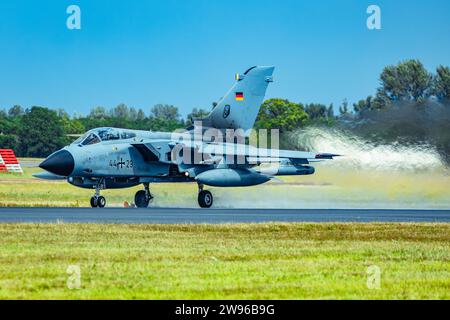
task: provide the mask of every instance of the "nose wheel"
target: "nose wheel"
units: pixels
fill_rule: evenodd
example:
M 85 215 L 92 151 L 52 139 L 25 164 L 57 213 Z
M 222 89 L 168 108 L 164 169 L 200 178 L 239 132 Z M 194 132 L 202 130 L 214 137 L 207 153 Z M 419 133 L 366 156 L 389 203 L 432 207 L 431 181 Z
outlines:
M 147 208 L 149 204 L 153 199 L 154 198 L 149 189 L 149 185 L 148 183 L 144 183 L 144 190 L 140 190 L 136 192 L 135 197 L 135 205 L 139 208 Z
M 211 192 L 207 190 L 203 190 L 203 185 L 199 185 L 198 202 L 199 206 L 202 208 L 209 208 L 212 206 L 213 202 L 213 196 Z

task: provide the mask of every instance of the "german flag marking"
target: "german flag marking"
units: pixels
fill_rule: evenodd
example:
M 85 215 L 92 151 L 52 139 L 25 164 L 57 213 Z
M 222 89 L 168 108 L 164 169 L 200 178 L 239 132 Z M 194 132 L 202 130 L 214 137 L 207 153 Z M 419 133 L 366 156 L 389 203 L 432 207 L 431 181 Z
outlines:
M 236 101 L 242 101 L 244 100 L 244 96 L 243 92 L 237 92 L 236 91 L 235 96 Z

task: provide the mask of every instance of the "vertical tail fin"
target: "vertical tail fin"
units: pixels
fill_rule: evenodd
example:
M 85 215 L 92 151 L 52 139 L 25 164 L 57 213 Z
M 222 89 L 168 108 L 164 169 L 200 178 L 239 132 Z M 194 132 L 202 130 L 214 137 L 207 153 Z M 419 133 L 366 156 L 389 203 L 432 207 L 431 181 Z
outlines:
M 272 75 L 275 67 L 260 67 L 256 66 L 249 69 L 242 75 L 237 74 L 235 84 L 228 92 L 218 103 L 218 104 L 204 120 L 211 127 L 218 129 L 240 129 L 247 130 L 252 129 L 260 108 L 263 102 L 267 87 L 269 82 L 272 82 Z

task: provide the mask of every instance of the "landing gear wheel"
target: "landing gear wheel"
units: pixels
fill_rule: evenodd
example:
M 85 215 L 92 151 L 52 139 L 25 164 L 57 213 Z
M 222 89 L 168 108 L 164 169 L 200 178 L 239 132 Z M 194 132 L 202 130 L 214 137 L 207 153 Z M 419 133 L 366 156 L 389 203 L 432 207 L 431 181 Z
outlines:
M 97 206 L 101 208 L 105 207 L 106 203 L 106 199 L 102 196 L 99 196 L 97 199 Z
M 93 196 L 92 198 L 91 196 L 90 203 L 92 208 L 94 208 L 98 206 L 98 201 L 97 197 Z
M 212 206 L 213 202 L 213 196 L 211 192 L 207 190 L 203 190 L 199 192 L 198 197 L 198 202 L 200 207 L 203 208 L 209 208 Z
M 100 191 L 105 188 L 104 178 L 102 178 L 98 180 L 95 186 L 95 192 L 94 196 L 91 197 L 90 202 L 92 208 L 98 207 L 103 208 L 106 204 L 106 199 L 102 196 L 100 195 Z
M 147 192 L 144 190 L 139 190 L 135 195 L 135 205 L 139 208 L 147 208 L 150 201 L 149 197 L 147 196 Z

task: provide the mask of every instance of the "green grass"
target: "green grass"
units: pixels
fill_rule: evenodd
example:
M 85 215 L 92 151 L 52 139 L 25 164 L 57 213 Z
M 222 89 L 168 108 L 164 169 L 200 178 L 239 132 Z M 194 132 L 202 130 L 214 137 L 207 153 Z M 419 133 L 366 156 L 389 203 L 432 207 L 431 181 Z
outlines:
M 80 299 L 138 298 L 147 299 L 217 299 L 321 299 L 450 299 L 450 224 L 389 224 L 383 223 L 361 224 L 355 223 L 337 224 L 333 223 L 321 224 L 303 223 L 279 224 L 193 225 L 113 225 L 60 223 L 56 224 L 0 224 L 0 298 L 39 299 L 71 298 Z M 81 288 L 70 290 L 66 285 L 68 275 L 65 270 L 71 263 L 81 267 Z M 381 268 L 381 289 L 367 289 L 367 267 L 375 264 Z

